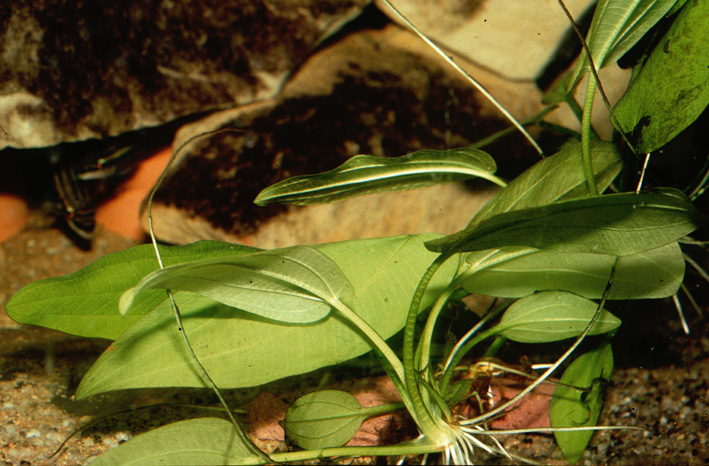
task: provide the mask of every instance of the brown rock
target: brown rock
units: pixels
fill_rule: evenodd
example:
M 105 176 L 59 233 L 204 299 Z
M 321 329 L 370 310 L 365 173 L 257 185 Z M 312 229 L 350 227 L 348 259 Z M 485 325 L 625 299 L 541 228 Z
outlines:
M 143 0 L 93 2 L 82 0 L 68 2 L 11 0 L 0 4 L 0 115 L 0 148 L 8 146 L 21 148 L 47 146 L 62 142 L 110 136 L 143 127 L 158 125 L 185 115 L 271 97 L 277 93 L 286 77 L 321 40 L 359 12 L 366 0 L 330 0 L 326 2 L 269 0 L 258 2 L 243 0 L 208 0 L 199 2 Z
M 537 77 L 571 26 L 557 0 L 537 0 L 533 2 L 522 2 L 515 0 L 438 0 L 433 6 L 429 0 L 400 0 L 392 2 L 397 9 L 435 42 L 509 79 L 520 80 L 531 80 Z M 565 0 L 564 3 L 574 17 L 578 19 L 591 4 L 592 0 Z M 376 0 L 381 10 L 395 21 L 401 21 L 382 0 Z
M 176 139 L 175 148 L 194 136 L 225 128 L 231 131 L 207 135 L 189 143 L 156 198 L 153 211 L 157 236 L 165 241 L 183 243 L 202 238 L 218 238 L 266 247 L 428 231 L 451 232 L 463 227 L 492 191 L 479 195 L 453 184 L 394 195 L 374 195 L 330 205 L 300 208 L 279 206 L 257 207 L 252 202 L 260 190 L 287 177 L 330 170 L 356 154 L 399 156 L 416 150 L 461 147 L 508 126 L 491 104 L 448 68 L 443 66 L 409 33 L 391 25 L 380 31 L 367 31 L 349 36 L 309 59 L 276 99 L 221 112 L 183 129 Z M 517 100 L 509 88 L 499 93 L 520 118 L 539 110 L 539 93 L 530 85 L 515 83 L 513 89 L 527 98 Z M 521 153 L 534 153 L 517 138 L 488 148 L 510 159 Z

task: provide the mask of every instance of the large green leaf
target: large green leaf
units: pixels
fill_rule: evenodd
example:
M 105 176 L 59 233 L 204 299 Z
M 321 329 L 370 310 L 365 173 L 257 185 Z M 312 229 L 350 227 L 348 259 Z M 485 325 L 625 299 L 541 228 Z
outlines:
M 597 424 L 604 398 L 606 385 L 610 379 L 613 368 L 613 356 L 610 344 L 604 344 L 599 348 L 581 355 L 572 362 L 562 376 L 560 381 L 564 384 L 557 387 L 552 398 L 550 406 L 550 422 L 552 427 L 591 427 Z M 554 432 L 555 438 L 564 456 L 570 464 L 579 460 L 593 434 L 592 429 L 582 431 Z M 589 391 L 571 388 L 571 386 L 585 388 Z
M 509 183 L 507 187 L 497 193 L 472 219 L 471 224 L 477 224 L 500 213 L 527 208 L 537 207 L 561 200 L 570 200 L 587 196 L 588 192 L 585 183 L 580 141 L 573 141 L 564 145 L 559 152 L 540 161 Z M 594 139 L 591 143 L 591 152 L 594 174 L 599 192 L 603 192 L 622 169 L 622 159 L 615 144 Z
M 709 29 L 708 25 L 709 11 L 709 2 L 693 0 L 688 2 L 680 12 L 669 30 L 655 48 L 614 108 L 614 112 L 624 132 L 631 134 L 636 141 L 636 150 L 642 153 L 649 153 L 663 146 L 693 122 L 709 104 Z
M 265 464 L 262 460 L 251 452 L 246 444 L 242 443 L 234 432 L 234 427 L 230 422 L 217 418 L 199 418 L 170 424 L 140 435 L 114 449 L 107 452 L 90 463 L 95 466 L 181 465 L 212 465 Z
M 645 194 L 613 194 L 555 203 L 542 207 L 518 210 L 500 214 L 487 220 L 478 226 L 470 226 L 462 231 L 437 240 L 430 241 L 425 245 L 433 251 L 449 253 L 490 249 L 508 246 L 525 246 L 555 252 L 601 254 L 623 256 L 635 254 L 667 244 L 693 231 L 706 220 L 693 206 L 683 193 L 674 189 L 665 189 Z
M 489 331 L 502 335 L 513 341 L 524 343 L 543 343 L 556 341 L 579 336 L 587 327 L 597 310 L 598 305 L 592 301 L 568 292 L 552 291 L 544 291 L 521 299 L 512 304 L 505 312 L 499 324 Z M 607 311 L 602 309 L 601 314 L 590 331 L 590 335 L 605 333 L 617 328 L 620 324 L 620 320 Z
M 175 296 L 183 315 L 183 324 L 198 357 L 218 385 L 224 389 L 259 385 L 270 381 L 336 364 L 371 350 L 370 341 L 336 311 L 317 323 L 300 325 L 288 325 L 260 318 L 188 292 L 177 292 Z M 421 235 L 363 240 L 357 240 L 314 246 L 337 264 L 354 288 L 355 296 L 352 309 L 385 339 L 403 328 L 412 296 L 421 277 L 436 256 L 425 249 L 422 242 L 436 235 Z M 183 386 L 203 386 L 201 379 L 193 368 L 192 362 L 176 329 L 169 303 L 163 302 L 124 333 L 99 359 L 84 378 L 77 392 L 79 398 L 110 390 L 144 387 Z M 426 296 L 426 304 L 451 280 L 456 265 L 451 261 L 436 276 Z
M 627 51 L 669 11 L 677 0 L 599 0 L 586 40 L 589 49 L 595 66 L 599 69 L 619 58 Z M 574 88 L 583 75 L 590 69 L 590 63 L 584 50 L 571 74 L 567 90 Z
M 265 251 L 239 256 L 205 259 L 177 265 L 153 272 L 144 278 L 140 283 L 123 294 L 120 301 L 120 313 L 125 315 L 135 298 L 142 291 L 151 288 L 161 288 L 194 292 L 219 302 L 266 318 L 289 323 L 310 323 L 324 318 L 331 310 L 331 303 L 335 301 L 350 302 L 354 296 L 352 286 L 333 261 L 316 249 L 305 246 L 297 246 L 293 248 L 270 251 Z
M 135 301 L 130 315 L 123 319 L 118 313 L 119 298 L 123 292 L 137 284 L 143 277 L 159 268 L 152 245 L 142 245 L 103 257 L 86 267 L 69 275 L 34 282 L 21 289 L 9 300 L 5 307 L 10 317 L 20 323 L 42 326 L 81 336 L 115 339 L 144 315 L 167 299 L 163 290 L 148 290 Z M 172 265 L 212 257 L 228 257 L 258 251 L 258 249 L 214 241 L 202 241 L 185 246 L 175 247 L 159 246 L 165 265 Z
M 493 159 L 486 153 L 478 149 L 463 148 L 442 151 L 422 150 L 400 157 L 390 158 L 361 155 L 353 157 L 335 169 L 321 174 L 299 176 L 284 180 L 265 189 L 256 197 L 255 204 L 264 205 L 278 202 L 305 205 L 331 202 L 370 193 L 410 189 L 477 177 L 485 178 L 504 187 L 504 182 L 493 175 L 497 168 Z
M 463 284 L 464 289 L 472 293 L 501 297 L 516 298 L 527 296 L 537 291 L 550 290 L 564 290 L 592 299 L 599 299 L 603 294 L 615 257 L 598 254 L 572 253 L 556 253 L 544 251 L 537 251 L 527 255 L 513 259 L 471 275 Z M 675 241 L 664 246 L 637 254 L 618 258 L 613 283 L 607 299 L 644 299 L 668 297 L 676 293 L 684 277 L 685 264 L 680 247 Z

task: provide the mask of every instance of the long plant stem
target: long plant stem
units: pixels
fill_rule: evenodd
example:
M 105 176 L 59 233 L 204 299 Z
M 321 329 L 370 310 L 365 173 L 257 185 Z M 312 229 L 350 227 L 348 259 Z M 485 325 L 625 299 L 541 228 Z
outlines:
M 473 143 L 470 147 L 479 149 L 496 141 L 516 130 L 516 127 L 512 126 L 496 132 L 488 136 Z M 542 123 L 544 117 L 548 114 L 557 109 L 556 104 L 545 108 L 536 114 L 519 123 L 523 126 Z M 543 153 L 539 155 L 543 157 Z
M 438 321 L 438 317 L 460 284 L 458 280 L 453 280 L 438 297 L 434 303 L 427 319 L 426 324 L 419 340 L 419 347 L 417 353 L 417 360 L 415 364 L 419 371 L 423 371 L 428 366 L 430 358 L 431 343 L 436 322 Z M 457 275 L 460 276 L 459 272 Z
M 187 349 L 204 382 L 210 387 L 217 397 L 224 408 L 233 426 L 235 432 L 244 445 L 254 454 L 259 458 L 267 462 L 271 462 L 271 460 L 263 451 L 256 447 L 246 434 L 242 430 L 216 384 L 206 370 L 195 353 L 188 337 L 182 321 L 182 317 L 171 290 L 167 288 L 166 292 L 169 299 L 178 328 Z M 149 227 L 149 232 L 160 269 L 164 269 L 164 264 L 157 243 L 154 231 L 152 212 L 152 207 L 153 199 L 160 185 L 163 181 L 169 168 L 174 161 L 178 153 L 191 142 L 197 139 L 214 133 L 201 134 L 188 139 L 178 149 L 174 151 L 156 183 L 151 191 L 148 199 L 147 212 Z
M 343 316 L 363 332 L 372 343 L 376 346 L 392 367 L 401 380 L 404 381 L 405 374 L 404 367 L 389 345 L 386 342 L 370 325 L 348 307 L 339 301 L 334 301 L 329 303 L 334 306 Z
M 416 322 L 423 296 L 431 279 L 450 256 L 442 253 L 429 267 L 420 281 L 412 299 L 404 331 L 403 360 L 405 379 L 405 385 L 412 404 L 413 413 L 422 434 L 438 445 L 447 446 L 452 440 L 449 431 L 438 428 L 436 421 L 424 402 L 422 395 L 415 364 L 415 336 Z
M 613 111 L 608 98 L 604 90 L 595 64 L 590 50 L 578 26 L 562 0 L 558 0 L 559 3 L 565 14 L 571 23 L 572 27 L 580 41 L 590 65 L 590 71 L 598 85 L 600 93 L 615 127 L 618 131 L 621 137 L 633 153 L 637 153 L 634 147 L 623 130 Z
M 464 70 L 447 54 L 412 23 L 388 0 L 382 0 L 401 21 L 448 63 L 490 101 L 517 129 L 530 143 L 539 154 L 543 156 L 543 152 L 541 148 L 532 137 L 516 119 L 478 82 Z

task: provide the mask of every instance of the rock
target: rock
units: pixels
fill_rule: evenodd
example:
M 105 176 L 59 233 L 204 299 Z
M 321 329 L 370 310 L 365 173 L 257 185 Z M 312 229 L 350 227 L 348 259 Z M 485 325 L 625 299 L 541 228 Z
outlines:
M 402 0 L 394 2 L 395 7 L 432 40 L 447 50 L 452 51 L 489 71 L 493 75 L 478 77 L 479 71 L 472 76 L 486 84 L 494 84 L 494 76 L 507 83 L 507 91 L 515 90 L 514 83 L 527 84 L 540 79 L 555 54 L 567 54 L 560 61 L 572 60 L 581 49 L 575 35 L 570 36 L 570 45 L 564 43 L 567 34 L 573 34 L 570 24 L 557 0 L 537 0 L 533 2 L 521 2 L 517 0 L 476 0 L 464 2 L 457 0 L 440 0 L 433 9 L 429 0 Z M 630 77 L 630 70 L 621 70 L 613 62 L 599 72 L 604 90 L 612 106 L 623 93 Z M 607 110 L 598 96 L 592 119 L 593 126 L 601 138 L 611 140 L 613 130 Z M 566 126 L 580 132 L 580 124 L 567 106 L 562 106 L 544 119 L 550 122 Z M 592 0 L 564 0 L 565 5 L 578 24 L 581 19 L 587 19 L 590 25 Z M 586 77 L 579 85 L 573 97 L 582 107 L 587 83 Z M 381 0 L 376 0 L 376 4 L 394 21 L 401 22 Z M 550 78 L 563 72 L 565 64 L 561 63 L 561 69 L 554 69 Z
M 420 149 L 440 149 L 465 146 L 509 125 L 484 97 L 470 88 L 469 84 L 434 57 L 413 35 L 392 25 L 378 31 L 366 31 L 350 35 L 310 58 L 288 84 L 278 98 L 214 114 L 181 130 L 174 145 L 175 150 L 195 136 L 206 135 L 188 143 L 155 199 L 153 214 L 156 235 L 166 242 L 183 243 L 202 238 L 215 238 L 268 247 L 427 231 L 451 232 L 465 226 L 474 212 L 493 194 L 491 188 L 481 195 L 454 184 L 418 191 L 368 196 L 330 205 L 310 207 L 256 206 L 252 202 L 260 190 L 287 177 L 330 170 L 356 154 L 399 156 Z M 539 109 L 540 94 L 531 83 L 502 87 L 496 77 L 490 81 L 499 88 L 498 96 L 519 118 L 527 117 Z M 489 149 L 510 159 L 521 153 L 535 153 L 516 136 Z
M 399 0 L 391 3 L 411 22 L 435 42 L 509 79 L 522 80 L 533 80 L 538 76 L 570 27 L 569 22 L 557 0 L 538 0 L 531 2 L 521 2 L 517 0 L 444 0 L 435 2 L 435 6 L 428 0 Z M 564 0 L 565 4 L 574 18 L 578 19 L 593 2 L 589 0 Z M 395 21 L 402 22 L 382 0 L 375 1 L 382 11 Z
M 198 2 L 182 0 L 110 0 L 99 2 L 76 0 L 69 2 L 8 0 L 0 5 L 0 115 L 0 147 L 24 148 L 50 146 L 63 142 L 111 136 L 140 128 L 158 125 L 186 115 L 272 97 L 277 93 L 288 74 L 325 38 L 358 13 L 367 0 L 292 1 L 288 0 L 209 0 Z

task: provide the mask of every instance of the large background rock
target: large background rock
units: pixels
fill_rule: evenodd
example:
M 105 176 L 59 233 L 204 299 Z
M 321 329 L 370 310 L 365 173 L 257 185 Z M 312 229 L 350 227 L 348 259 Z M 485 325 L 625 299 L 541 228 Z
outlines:
M 399 0 L 391 2 L 405 17 L 434 41 L 508 79 L 519 80 L 533 80 L 541 73 L 569 29 L 569 22 L 557 0 L 539 0 L 529 1 L 507 0 Z M 578 19 L 593 4 L 593 0 L 565 0 L 564 3 L 574 18 Z M 377 0 L 377 6 L 394 21 L 401 21 L 383 1 Z
M 0 3 L 0 148 L 8 146 L 22 148 L 48 146 L 62 142 L 111 136 L 141 127 L 158 125 L 184 115 L 271 97 L 278 91 L 288 73 L 300 63 L 320 41 L 360 11 L 366 0 L 262 0 L 207 0 L 196 2 L 185 0 L 79 0 L 68 2 L 6 0 Z
M 252 203 L 259 191 L 287 177 L 330 170 L 356 154 L 399 156 L 421 149 L 441 149 L 466 146 L 510 125 L 483 96 L 434 56 L 411 34 L 392 25 L 378 31 L 364 31 L 349 35 L 311 57 L 275 99 L 214 114 L 181 130 L 174 146 L 176 150 L 187 138 L 206 134 L 187 146 L 156 196 L 153 212 L 157 236 L 165 241 L 183 243 L 202 238 L 224 239 L 267 247 L 429 231 L 450 233 L 464 227 L 478 208 L 495 190 L 486 182 L 485 189 L 476 192 L 454 184 L 436 189 L 394 194 L 373 195 L 324 206 L 307 207 L 257 206 Z M 540 94 L 531 83 L 515 83 L 514 92 L 493 82 L 497 94 L 521 119 L 540 109 Z M 536 157 L 535 151 L 517 133 L 487 148 L 506 165 L 512 165 L 517 157 Z M 218 129 L 234 130 L 208 135 Z M 520 93 L 526 94 L 524 99 L 515 98 Z

